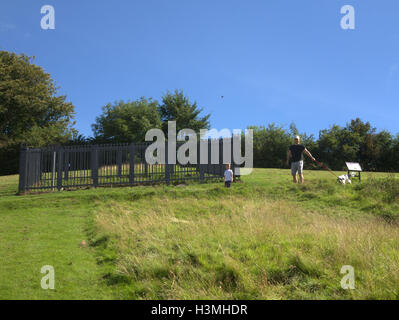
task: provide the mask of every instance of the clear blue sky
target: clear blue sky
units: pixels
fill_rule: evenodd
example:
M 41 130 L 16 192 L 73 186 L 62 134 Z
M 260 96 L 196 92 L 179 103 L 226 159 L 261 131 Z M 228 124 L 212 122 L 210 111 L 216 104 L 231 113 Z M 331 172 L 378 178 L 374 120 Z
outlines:
M 273 122 L 287 126 L 294 120 L 299 130 L 318 135 L 319 130 L 334 124 L 344 125 L 352 118 L 357 117 L 370 122 L 380 130 L 384 129 L 398 133 L 399 103 L 399 0 L 261 0 L 257 1 L 215 0 L 125 0 L 107 1 L 3 0 L 0 5 L 0 49 L 36 56 L 35 63 L 43 67 L 53 78 L 76 108 L 77 129 L 86 136 L 92 134 L 91 125 L 106 103 L 118 100 L 134 100 L 142 96 L 158 99 L 168 90 L 181 89 L 204 110 L 211 113 L 212 128 L 245 128 L 249 125 L 260 125 Z M 356 12 L 356 30 L 342 30 L 340 26 L 340 8 L 347 4 L 354 5 Z M 56 30 L 41 30 L 41 7 L 47 4 L 55 6 Z

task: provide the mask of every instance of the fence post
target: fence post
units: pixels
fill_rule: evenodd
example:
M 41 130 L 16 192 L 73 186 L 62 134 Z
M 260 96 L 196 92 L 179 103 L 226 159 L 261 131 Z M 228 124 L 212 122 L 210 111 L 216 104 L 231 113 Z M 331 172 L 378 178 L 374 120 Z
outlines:
M 135 186 L 134 185 L 134 151 L 135 153 L 134 147 L 135 147 L 133 143 L 131 143 L 129 147 L 129 182 L 131 187 Z
M 208 154 L 208 160 L 209 164 L 208 169 L 208 174 L 213 174 L 213 170 L 212 157 L 212 151 L 213 153 L 212 144 L 212 139 L 209 139 Z
M 231 141 L 231 169 L 233 172 L 233 181 L 236 181 L 235 170 L 234 153 L 234 134 L 232 134 Z
M 51 185 L 52 191 L 54 191 L 55 185 L 55 179 L 56 163 L 56 159 L 57 153 L 55 148 L 53 146 L 51 150 L 52 150 L 51 167 Z
M 165 142 L 165 165 L 164 163 L 165 171 L 165 182 L 168 187 L 170 180 L 169 168 L 168 153 L 168 142 Z
M 201 139 L 197 140 L 197 159 L 196 168 L 196 172 L 199 172 L 200 170 L 200 140 Z
M 70 165 L 69 160 L 70 162 L 69 157 L 69 150 L 68 152 L 65 148 L 64 151 L 64 165 L 65 163 L 64 172 L 64 178 L 67 182 L 69 178 L 69 167 Z
M 223 149 L 223 138 L 220 138 L 219 141 L 219 176 L 222 177 L 224 176 L 224 171 L 223 154 L 224 150 Z
M 117 153 L 117 167 L 118 167 L 117 171 L 117 175 L 120 179 L 122 171 L 122 151 L 121 146 L 118 146 Z
M 58 165 L 57 172 L 57 187 L 58 191 L 60 191 L 62 187 L 62 183 L 63 165 L 63 148 L 57 148 L 58 163 L 56 164 Z
M 91 173 L 93 181 L 93 184 L 94 188 L 98 187 L 98 147 L 97 145 L 93 145 L 92 147 L 91 154 Z
M 28 149 L 25 147 L 21 147 L 20 151 L 20 155 L 19 174 L 19 193 L 21 193 L 25 192 L 28 187 L 26 184 L 27 184 L 27 161 L 28 163 L 27 155 Z
M 143 160 L 146 162 L 144 162 L 145 176 L 147 179 L 149 177 L 148 172 L 148 165 L 146 161 L 147 160 Z
M 205 166 L 208 164 L 201 163 L 201 144 L 200 146 L 200 163 L 199 167 L 200 173 L 200 181 L 203 182 L 204 182 L 204 180 Z M 200 142 L 198 143 L 201 143 L 201 139 Z M 205 139 L 204 142 L 205 144 Z M 208 141 L 207 139 L 206 141 Z

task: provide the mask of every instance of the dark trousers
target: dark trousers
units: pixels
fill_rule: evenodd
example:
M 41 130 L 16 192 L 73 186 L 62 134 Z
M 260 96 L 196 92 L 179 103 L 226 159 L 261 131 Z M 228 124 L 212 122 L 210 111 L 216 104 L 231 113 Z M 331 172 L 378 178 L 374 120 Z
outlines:
M 225 181 L 225 187 L 230 188 L 231 184 L 231 181 Z

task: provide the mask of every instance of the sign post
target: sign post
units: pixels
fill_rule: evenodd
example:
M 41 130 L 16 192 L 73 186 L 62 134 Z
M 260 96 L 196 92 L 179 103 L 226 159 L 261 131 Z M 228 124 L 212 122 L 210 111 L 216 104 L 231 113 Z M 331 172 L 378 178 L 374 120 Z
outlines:
M 348 169 L 348 177 L 351 178 L 351 173 L 355 173 L 353 177 L 357 177 L 359 180 L 360 183 L 361 179 L 361 175 L 362 169 L 359 163 L 350 162 L 346 162 L 346 165 Z

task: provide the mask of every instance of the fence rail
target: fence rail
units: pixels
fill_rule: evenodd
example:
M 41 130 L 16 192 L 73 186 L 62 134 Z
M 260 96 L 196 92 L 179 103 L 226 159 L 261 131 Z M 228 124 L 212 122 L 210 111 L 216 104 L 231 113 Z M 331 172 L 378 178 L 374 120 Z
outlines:
M 168 163 L 168 156 L 165 157 L 166 164 L 148 164 L 145 157 L 146 150 L 152 143 L 91 145 L 39 148 L 22 148 L 20 158 L 19 192 L 39 190 L 59 190 L 83 187 L 132 186 L 151 184 L 169 184 L 181 183 L 189 180 L 206 181 L 223 177 L 225 166 L 223 161 L 224 147 L 222 140 L 215 144 L 210 140 L 206 141 L 208 153 L 208 160 L 206 164 L 201 163 L 201 150 L 199 141 L 197 145 L 197 162 L 193 164 Z M 217 159 L 211 158 L 214 146 L 218 147 Z M 227 162 L 231 163 L 232 155 L 231 151 L 227 150 L 231 155 Z M 178 149 L 182 143 L 176 143 Z

